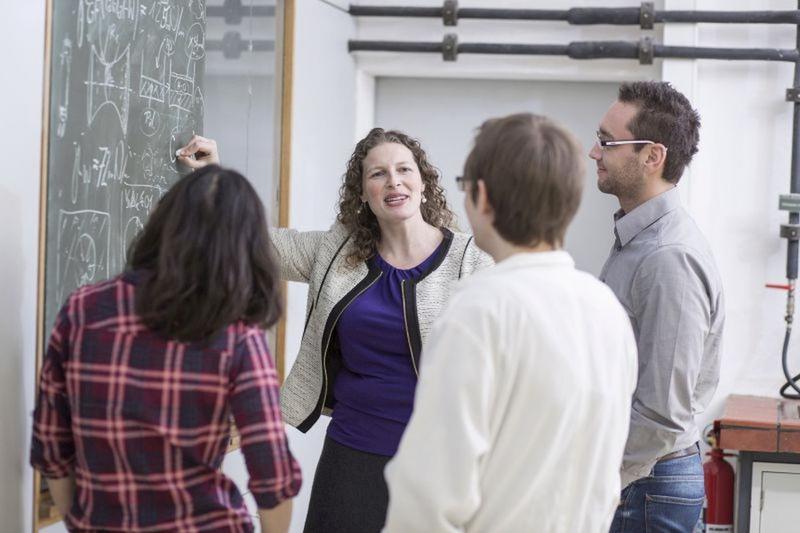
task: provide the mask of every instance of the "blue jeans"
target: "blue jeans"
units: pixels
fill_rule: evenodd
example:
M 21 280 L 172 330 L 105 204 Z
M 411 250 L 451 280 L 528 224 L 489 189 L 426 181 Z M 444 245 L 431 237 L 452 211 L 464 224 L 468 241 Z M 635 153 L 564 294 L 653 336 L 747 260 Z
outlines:
M 621 502 L 615 513 L 610 533 L 691 533 L 701 514 L 705 494 L 703 470 L 700 454 L 663 461 L 656 464 L 648 477 L 637 480 L 626 487 L 621 494 Z

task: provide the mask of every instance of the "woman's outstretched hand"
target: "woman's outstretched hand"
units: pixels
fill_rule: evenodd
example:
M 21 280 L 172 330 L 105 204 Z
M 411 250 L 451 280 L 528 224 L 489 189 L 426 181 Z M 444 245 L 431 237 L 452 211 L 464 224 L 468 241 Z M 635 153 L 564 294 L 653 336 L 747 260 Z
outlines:
M 216 141 L 198 135 L 194 135 L 187 145 L 177 150 L 176 155 L 179 162 L 193 169 L 201 168 L 208 165 L 220 163 L 219 155 Z

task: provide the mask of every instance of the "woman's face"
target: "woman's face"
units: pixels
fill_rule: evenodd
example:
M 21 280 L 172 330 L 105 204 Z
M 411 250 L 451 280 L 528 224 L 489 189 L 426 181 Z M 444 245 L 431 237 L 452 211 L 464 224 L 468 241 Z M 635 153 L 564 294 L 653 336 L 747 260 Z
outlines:
M 374 147 L 368 152 L 362 163 L 362 201 L 366 201 L 380 223 L 389 224 L 401 222 L 421 215 L 420 208 L 424 186 L 418 166 L 411 151 L 402 144 L 387 142 Z

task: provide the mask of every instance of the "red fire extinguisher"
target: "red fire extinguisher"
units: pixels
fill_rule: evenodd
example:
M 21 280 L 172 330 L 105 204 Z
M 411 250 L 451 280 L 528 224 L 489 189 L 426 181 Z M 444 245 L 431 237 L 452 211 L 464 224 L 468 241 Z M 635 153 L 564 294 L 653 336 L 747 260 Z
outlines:
M 712 447 L 710 452 L 706 454 L 711 458 L 704 463 L 704 477 L 707 505 L 705 520 L 707 533 L 733 533 L 734 495 L 734 472 L 732 466 L 723 458 L 733 454 L 725 454 L 722 449 L 717 447 L 718 423 L 715 423 L 714 431 L 708 440 Z

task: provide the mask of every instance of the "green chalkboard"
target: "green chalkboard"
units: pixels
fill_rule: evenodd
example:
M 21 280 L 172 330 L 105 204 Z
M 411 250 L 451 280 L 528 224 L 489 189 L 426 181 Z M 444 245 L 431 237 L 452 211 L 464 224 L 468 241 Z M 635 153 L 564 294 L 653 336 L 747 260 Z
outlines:
M 202 133 L 204 106 L 202 83 L 205 61 L 206 0 L 50 0 L 49 129 L 47 148 L 44 256 L 44 335 L 48 334 L 63 300 L 77 287 L 112 277 L 124 269 L 127 248 L 146 220 L 154 204 L 181 175 L 173 153 L 195 133 Z

